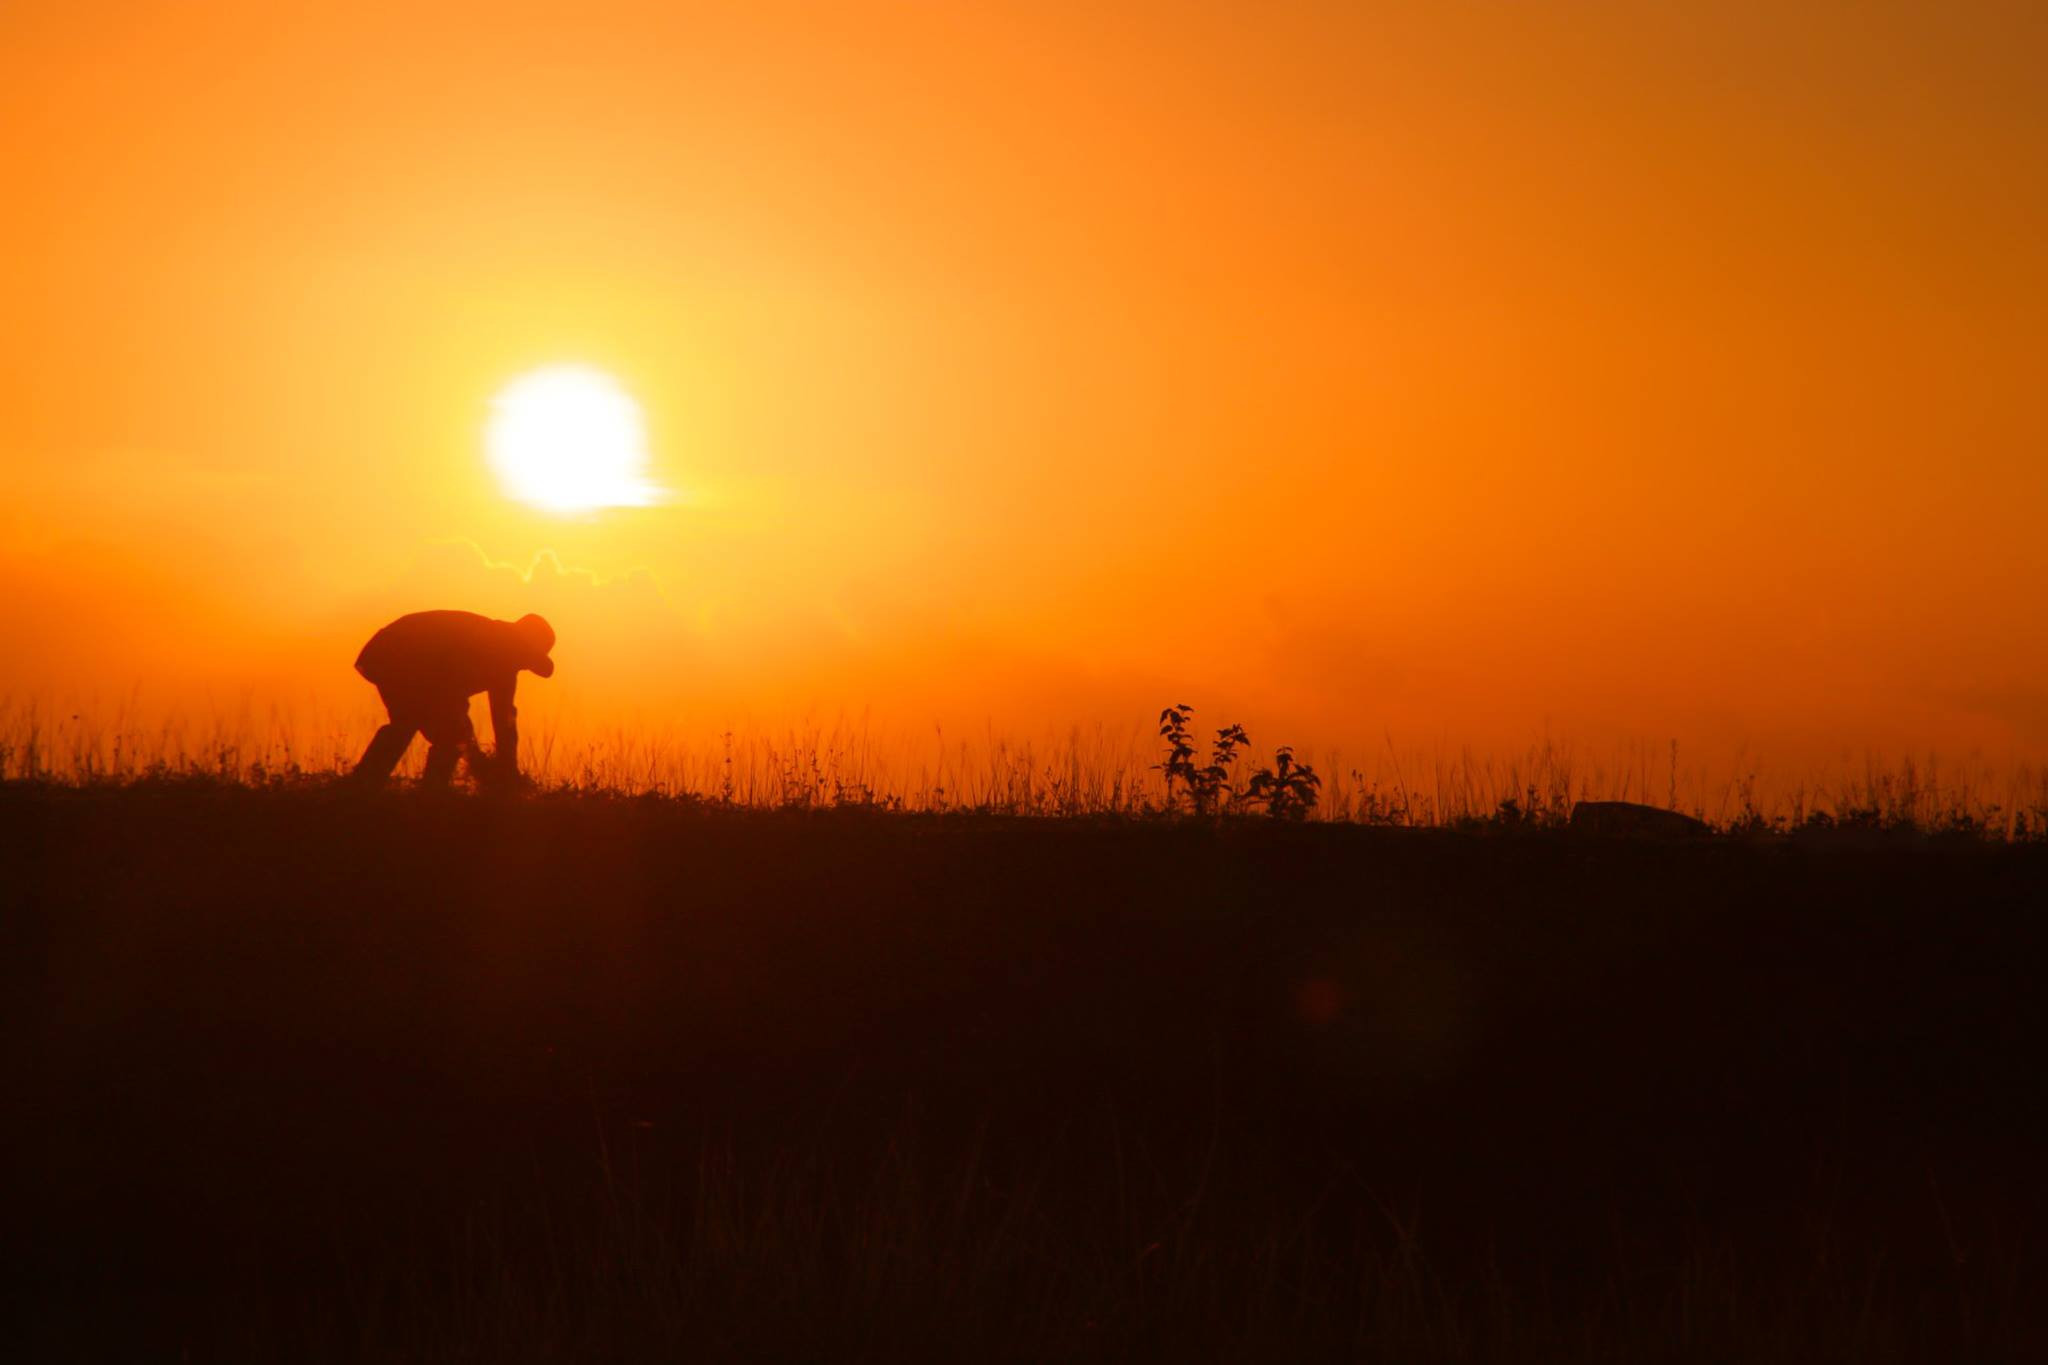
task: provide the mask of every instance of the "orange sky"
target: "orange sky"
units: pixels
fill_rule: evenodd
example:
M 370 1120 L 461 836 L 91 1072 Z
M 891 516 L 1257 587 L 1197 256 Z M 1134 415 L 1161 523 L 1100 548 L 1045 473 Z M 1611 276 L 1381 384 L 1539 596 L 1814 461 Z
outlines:
M 521 705 L 704 727 L 838 708 L 976 728 L 1145 718 L 1169 700 L 1248 721 L 1261 741 L 1526 743 L 1549 733 L 1805 756 L 1904 746 L 2048 756 L 2048 248 L 2048 17 L 2037 3 L 851 4 L 55 4 L 0 6 L 0 696 L 245 697 L 348 708 L 374 702 L 348 663 L 378 623 L 416 606 L 547 612 L 560 631 L 559 672 Z M 489 399 L 520 373 L 557 361 L 602 367 L 642 402 L 668 504 L 562 519 L 508 502 L 482 460 Z

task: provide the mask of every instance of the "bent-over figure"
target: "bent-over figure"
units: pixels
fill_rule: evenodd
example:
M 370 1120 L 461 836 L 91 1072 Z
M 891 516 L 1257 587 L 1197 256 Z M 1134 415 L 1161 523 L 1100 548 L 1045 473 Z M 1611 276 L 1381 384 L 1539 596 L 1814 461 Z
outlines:
M 425 733 L 430 747 L 423 780 L 430 785 L 447 785 L 459 760 L 467 755 L 472 773 L 483 779 L 513 780 L 518 777 L 515 689 L 521 669 L 545 678 L 553 674 L 554 631 L 542 617 L 531 613 L 512 623 L 463 611 L 443 610 L 406 614 L 376 632 L 356 659 L 356 671 L 377 687 L 390 718 L 377 732 L 354 770 L 355 779 L 381 784 L 401 760 L 415 733 Z M 486 764 L 469 717 L 469 698 L 488 692 L 495 753 Z

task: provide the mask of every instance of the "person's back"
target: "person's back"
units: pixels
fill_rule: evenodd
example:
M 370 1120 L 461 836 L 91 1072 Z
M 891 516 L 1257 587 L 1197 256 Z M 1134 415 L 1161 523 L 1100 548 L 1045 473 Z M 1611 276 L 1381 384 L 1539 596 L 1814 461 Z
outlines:
M 460 610 L 433 610 L 404 615 L 376 632 L 356 659 L 356 671 L 380 688 L 398 686 L 459 694 L 467 698 L 515 677 L 523 667 L 545 677 L 552 673 L 552 662 L 545 656 L 553 635 L 536 653 L 533 633 L 521 623 L 507 622 Z
M 414 733 L 425 732 L 431 746 L 426 777 L 432 783 L 446 782 L 460 757 L 470 755 L 472 769 L 481 772 L 468 713 L 468 699 L 481 691 L 489 694 L 496 751 L 496 776 L 517 777 L 516 711 L 513 701 L 519 671 L 526 670 L 548 678 L 555 668 L 549 654 L 554 642 L 554 630 L 537 614 L 510 623 L 465 611 L 441 610 L 407 614 L 377 631 L 357 656 L 356 670 L 377 687 L 390 715 L 356 767 L 356 777 L 379 782 L 397 765 Z

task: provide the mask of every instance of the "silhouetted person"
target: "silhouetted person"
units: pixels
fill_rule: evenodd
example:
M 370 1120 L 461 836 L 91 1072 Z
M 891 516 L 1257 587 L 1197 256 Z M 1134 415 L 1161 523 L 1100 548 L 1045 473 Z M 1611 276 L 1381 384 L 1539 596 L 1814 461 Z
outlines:
M 430 744 L 424 779 L 430 785 L 446 785 L 464 755 L 479 778 L 509 780 L 518 778 L 515 689 L 521 669 L 549 678 L 555 669 L 549 654 L 556 637 L 545 619 L 532 613 L 510 623 L 467 612 L 443 610 L 404 615 L 378 631 L 363 648 L 354 667 L 377 687 L 391 719 L 376 733 L 354 771 L 355 778 L 372 784 L 384 781 L 402 758 L 415 733 L 424 733 Z M 495 753 L 485 765 L 469 717 L 469 698 L 488 692 Z

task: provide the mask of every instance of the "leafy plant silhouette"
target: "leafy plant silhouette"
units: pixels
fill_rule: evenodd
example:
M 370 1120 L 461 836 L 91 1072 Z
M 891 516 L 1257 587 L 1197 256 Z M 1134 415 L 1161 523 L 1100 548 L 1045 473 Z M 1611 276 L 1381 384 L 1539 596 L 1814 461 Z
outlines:
M 1261 769 L 1250 778 L 1243 796 L 1247 803 L 1264 803 L 1267 813 L 1275 818 L 1304 820 L 1318 803 L 1321 781 L 1310 765 L 1296 761 L 1291 746 L 1282 746 L 1276 752 L 1274 765 Z
M 1245 805 L 1263 804 L 1269 814 L 1283 818 L 1303 818 L 1316 806 L 1321 781 L 1310 766 L 1295 762 L 1291 746 L 1277 750 L 1275 766 L 1260 770 L 1241 791 L 1231 782 L 1240 750 L 1250 747 L 1249 735 L 1239 723 L 1218 729 L 1211 744 L 1210 762 L 1197 767 L 1195 741 L 1190 731 L 1194 709 L 1185 703 L 1163 709 L 1159 719 L 1159 735 L 1168 743 L 1164 761 L 1153 766 L 1165 775 L 1167 811 L 1176 810 L 1182 792 L 1190 809 L 1197 815 L 1225 813 Z
M 1153 766 L 1164 773 L 1167 791 L 1166 808 L 1170 811 L 1176 807 L 1175 784 L 1185 793 L 1190 806 L 1197 815 L 1207 815 L 1230 809 L 1238 796 L 1230 781 L 1239 750 L 1251 742 L 1241 725 L 1234 724 L 1217 730 L 1208 764 L 1199 768 L 1195 764 L 1196 749 L 1189 728 L 1194 708 L 1182 703 L 1161 711 L 1159 735 L 1169 744 L 1165 761 Z
M 1165 761 L 1153 766 L 1164 774 L 1166 794 L 1166 809 L 1170 811 L 1175 808 L 1175 783 L 1179 783 L 1192 800 L 1196 770 L 1193 762 L 1196 751 L 1188 732 L 1193 708 L 1185 703 L 1167 706 L 1159 715 L 1159 735 L 1167 741 L 1168 749 Z
M 1229 780 L 1236 761 L 1238 749 L 1249 746 L 1250 740 L 1241 725 L 1234 724 L 1217 730 L 1212 746 L 1210 764 L 1196 772 L 1191 790 L 1198 813 L 1207 814 L 1216 809 L 1227 809 L 1237 796 Z

